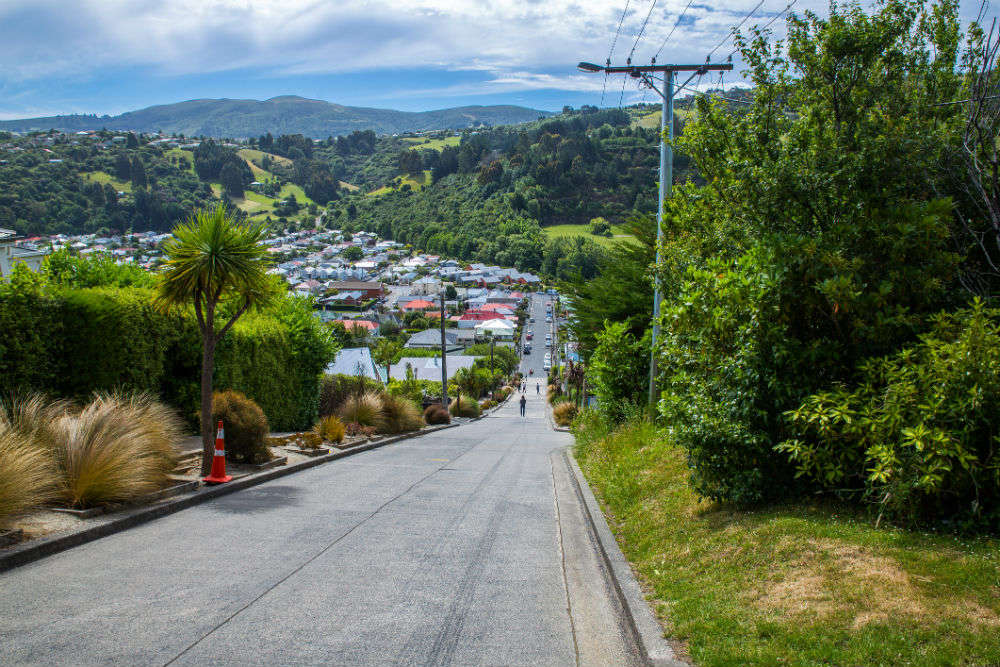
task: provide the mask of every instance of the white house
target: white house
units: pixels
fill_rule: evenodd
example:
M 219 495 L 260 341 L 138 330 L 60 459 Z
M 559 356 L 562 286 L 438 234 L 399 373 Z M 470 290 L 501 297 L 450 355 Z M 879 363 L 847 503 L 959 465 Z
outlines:
M 42 261 L 47 253 L 36 249 L 17 244 L 25 237 L 17 236 L 14 231 L 0 228 L 0 279 L 10 275 L 15 264 L 19 262 L 26 264 L 32 271 L 38 271 L 41 267 Z
M 477 336 L 481 336 L 492 335 L 496 338 L 502 340 L 513 340 L 515 326 L 512 322 L 502 319 L 494 319 L 486 321 L 475 327 Z

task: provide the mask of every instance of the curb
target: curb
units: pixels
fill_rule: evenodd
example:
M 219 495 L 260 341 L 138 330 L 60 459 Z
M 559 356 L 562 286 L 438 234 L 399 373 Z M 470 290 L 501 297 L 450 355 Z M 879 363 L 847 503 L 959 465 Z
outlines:
M 224 485 L 202 487 L 190 495 L 178 498 L 153 507 L 144 507 L 126 511 L 122 515 L 103 523 L 72 533 L 41 538 L 10 550 L 0 555 L 0 573 L 60 552 L 125 530 L 213 499 L 335 460 L 457 426 L 462 424 L 446 424 L 392 437 L 309 459 L 301 462 L 236 479 Z
M 601 558 L 607 568 L 624 613 L 625 624 L 632 635 L 645 663 L 654 667 L 689 667 L 687 663 L 679 660 L 664 635 L 664 631 L 649 606 L 638 582 L 628 562 L 622 553 L 615 538 L 610 529 L 600 506 L 569 448 L 563 448 L 563 455 L 572 473 L 574 486 L 583 503 L 587 520 L 597 538 Z

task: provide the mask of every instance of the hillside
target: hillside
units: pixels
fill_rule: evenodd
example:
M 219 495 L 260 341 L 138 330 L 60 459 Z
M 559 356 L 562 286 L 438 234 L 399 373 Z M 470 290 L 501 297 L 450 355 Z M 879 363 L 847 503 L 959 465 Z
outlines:
M 266 134 L 301 134 L 314 138 L 343 135 L 355 131 L 372 130 L 379 134 L 386 134 L 472 127 L 482 125 L 496 126 L 529 122 L 551 113 L 510 105 L 461 107 L 421 112 L 404 112 L 395 110 L 344 106 L 324 101 L 292 96 L 282 96 L 265 100 L 207 99 L 190 100 L 173 104 L 154 106 L 116 116 L 68 115 L 5 121 L 0 121 L 0 130 L 20 132 L 54 129 L 68 131 L 109 129 L 107 130 L 175 133 L 187 136 L 248 137 Z

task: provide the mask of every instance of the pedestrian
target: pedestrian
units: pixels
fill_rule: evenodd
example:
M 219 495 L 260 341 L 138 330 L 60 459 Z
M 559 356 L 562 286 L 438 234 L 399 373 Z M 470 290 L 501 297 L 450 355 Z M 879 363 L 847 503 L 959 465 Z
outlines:
M 540 383 L 538 382 L 536 382 L 536 394 L 540 395 Z
M 526 407 L 527 399 L 526 401 L 526 396 L 522 395 L 521 399 L 520 400 L 520 412 L 522 417 L 525 417 Z

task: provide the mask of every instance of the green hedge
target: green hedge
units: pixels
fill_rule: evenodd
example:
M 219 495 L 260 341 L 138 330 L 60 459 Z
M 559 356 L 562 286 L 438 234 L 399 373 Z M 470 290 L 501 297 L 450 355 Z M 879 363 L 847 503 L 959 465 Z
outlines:
M 94 391 L 120 388 L 153 392 L 178 409 L 193 424 L 199 405 L 200 335 L 192 315 L 183 313 L 163 314 L 153 306 L 153 292 L 147 289 L 106 287 L 79 289 L 48 285 L 43 278 L 19 272 L 8 282 L 0 282 L 0 391 L 5 397 L 24 389 L 40 390 L 58 396 L 84 398 Z M 319 376 L 336 351 L 305 303 L 289 297 L 266 313 L 245 315 L 218 345 L 215 371 L 215 390 L 234 389 L 247 395 L 262 407 L 274 431 L 308 429 L 318 417 Z

